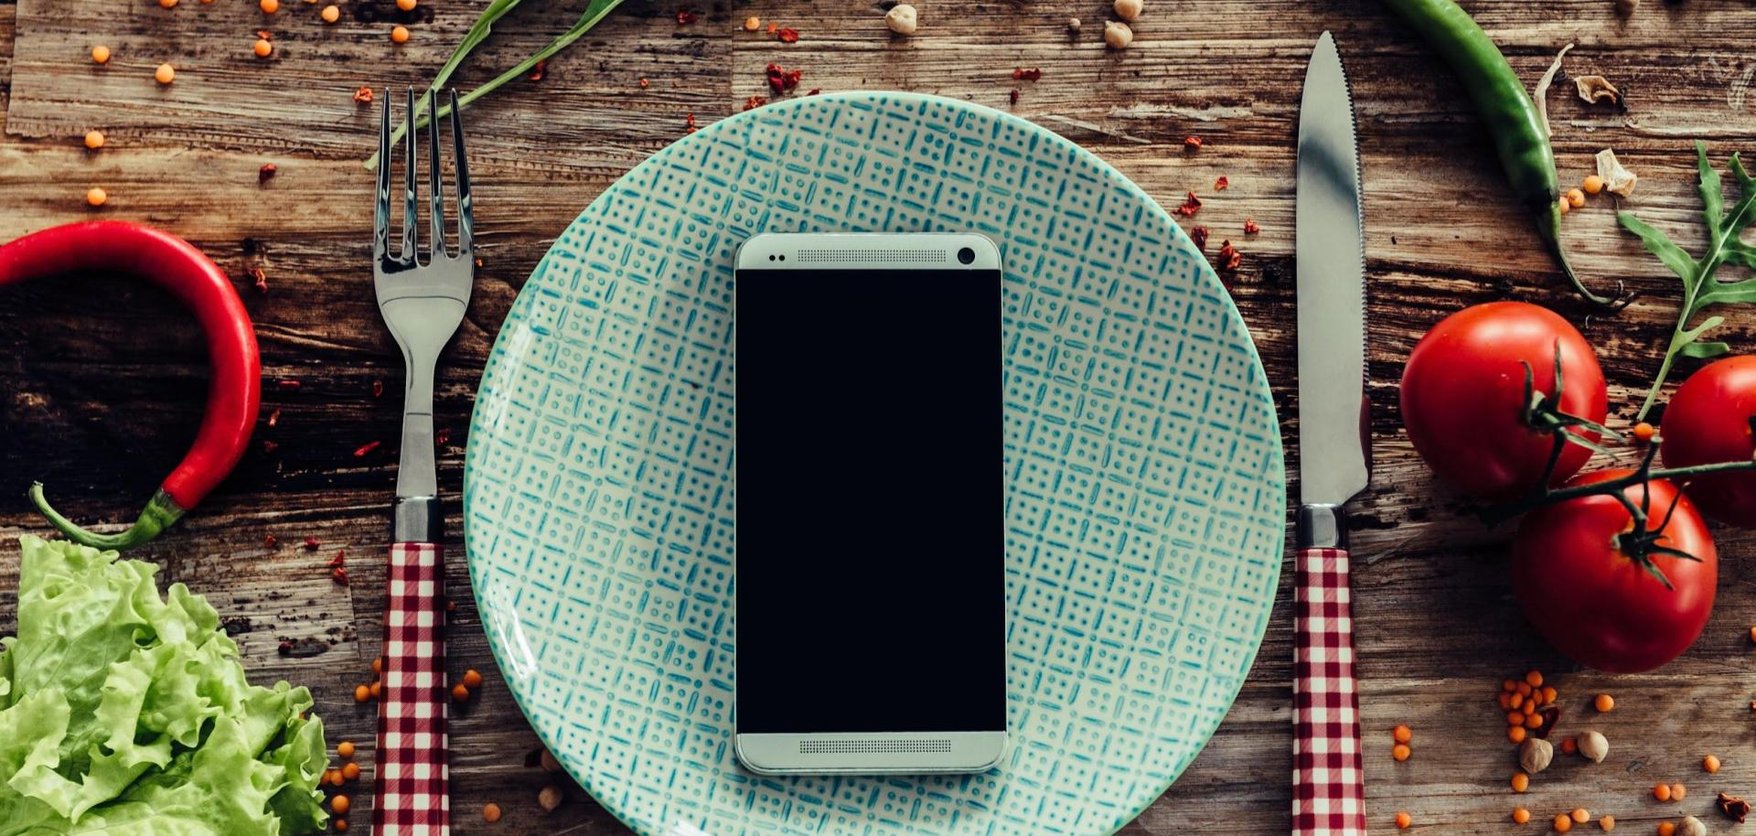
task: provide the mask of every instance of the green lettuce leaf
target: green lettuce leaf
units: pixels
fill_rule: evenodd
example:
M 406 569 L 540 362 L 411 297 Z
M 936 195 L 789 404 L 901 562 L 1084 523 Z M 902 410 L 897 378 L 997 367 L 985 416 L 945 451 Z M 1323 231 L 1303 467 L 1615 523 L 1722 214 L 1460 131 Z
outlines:
M 280 682 L 270 689 L 248 683 L 235 643 L 221 631 L 219 615 L 204 599 L 176 583 L 161 597 L 154 582 L 156 566 L 69 543 L 23 537 L 17 637 L 0 640 L 0 836 L 47 833 L 161 834 L 180 836 L 215 834 L 298 834 L 318 832 L 327 824 L 317 784 L 327 760 L 322 722 L 311 714 L 310 691 Z

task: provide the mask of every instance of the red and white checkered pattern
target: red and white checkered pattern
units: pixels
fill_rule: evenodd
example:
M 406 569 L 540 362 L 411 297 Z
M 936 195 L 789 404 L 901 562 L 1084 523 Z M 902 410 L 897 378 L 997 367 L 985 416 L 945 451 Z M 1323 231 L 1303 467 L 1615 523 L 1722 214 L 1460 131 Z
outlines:
M 1349 558 L 1345 549 L 1301 549 L 1296 557 L 1294 700 L 1294 788 L 1292 833 L 1296 836 L 1351 836 L 1365 833 L 1364 780 L 1357 690 L 1354 676 Z
M 374 831 L 379 836 L 435 836 L 449 833 L 447 712 L 449 696 L 445 676 L 442 548 L 430 543 L 396 543 L 390 549 L 376 765 Z

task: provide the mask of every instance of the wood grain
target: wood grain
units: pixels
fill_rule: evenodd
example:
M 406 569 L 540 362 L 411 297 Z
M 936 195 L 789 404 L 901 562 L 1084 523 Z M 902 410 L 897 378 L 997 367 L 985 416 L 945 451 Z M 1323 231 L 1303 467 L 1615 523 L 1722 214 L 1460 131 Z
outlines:
M 801 91 L 896 88 L 940 93 L 1014 111 L 1091 148 L 1169 206 L 1194 190 L 1206 201 L 1194 224 L 1244 250 L 1243 267 L 1226 278 L 1266 363 L 1296 463 L 1292 181 L 1299 86 L 1311 42 L 1326 27 L 1337 34 L 1353 86 L 1365 174 L 1376 476 L 1355 514 L 1356 610 L 1372 826 L 1383 829 L 1401 808 L 1427 833 L 1499 832 L 1520 803 L 1542 820 L 1578 805 L 1636 827 L 1690 812 L 1711 821 L 1714 790 L 1756 795 L 1756 661 L 1748 642 L 1756 535 L 1720 528 L 1721 597 L 1709 629 L 1688 655 L 1653 674 L 1614 677 L 1578 669 L 1546 648 L 1524 623 L 1505 582 L 1511 528 L 1483 529 L 1467 502 L 1433 483 L 1400 430 L 1396 385 L 1407 350 L 1438 317 L 1472 303 L 1512 297 L 1550 305 L 1578 323 L 1602 353 L 1618 426 L 1627 423 L 1653 371 L 1674 305 L 1675 280 L 1617 228 L 1607 197 L 1566 218 L 1565 239 L 1583 274 L 1605 290 L 1623 281 L 1643 298 L 1611 319 L 1573 300 L 1512 197 L 1454 77 L 1377 4 L 1321 0 L 1153 0 L 1127 52 L 1101 48 L 1105 3 L 1065 0 L 921 6 L 922 32 L 907 40 L 882 28 L 883 3 L 755 1 L 689 5 L 702 19 L 679 27 L 673 5 L 630 2 L 546 70 L 483 101 L 469 113 L 482 269 L 467 321 L 443 361 L 436 421 L 451 432 L 439 475 L 455 491 L 474 384 L 507 306 L 551 239 L 616 176 L 687 129 L 741 110 L 771 61 L 805 71 Z M 112 199 L 101 215 L 154 222 L 191 238 L 237 277 L 262 266 L 269 292 L 238 284 L 256 321 L 266 368 L 263 441 L 202 510 L 144 552 L 234 618 L 253 675 L 311 684 L 334 738 L 370 744 L 371 714 L 350 699 L 376 651 L 398 405 L 372 395 L 374 380 L 397 392 L 401 366 L 371 302 L 367 259 L 371 179 L 359 164 L 373 144 L 375 111 L 350 101 L 354 88 L 420 84 L 486 1 L 426 2 L 409 16 L 415 39 L 397 48 L 385 36 L 396 11 L 388 0 L 344 4 L 343 23 L 322 27 L 314 5 L 289 1 L 271 18 L 245 0 L 179 4 L 22 0 L 0 6 L 0 239 L 85 216 L 84 189 L 103 184 Z M 204 347 L 183 313 L 164 295 L 109 277 L 81 277 L 0 289 L 0 503 L 0 590 L 16 585 L 16 534 L 44 531 L 18 493 L 33 478 L 80 520 L 123 521 L 182 453 L 205 397 Z M 1602 72 L 1628 93 L 1627 112 L 1581 102 L 1563 87 L 1549 98 L 1563 182 L 1578 183 L 1607 146 L 1643 177 L 1629 208 L 1693 248 L 1700 244 L 1691 142 L 1705 140 L 1718 161 L 1756 139 L 1756 18 L 1743 3 L 1646 3 L 1624 22 L 1606 0 L 1466 2 L 1527 82 L 1569 41 L 1568 73 Z M 1124 830 L 1142 834 L 1285 832 L 1290 801 L 1290 572 L 1253 673 L 1220 731 L 1173 789 Z M 533 799 L 550 777 L 524 763 L 536 744 L 488 656 L 468 587 L 452 499 L 447 578 L 457 598 L 452 673 L 475 666 L 489 683 L 454 724 L 454 805 L 459 832 L 617 833 L 624 829 L 575 786 L 562 809 L 544 816 Z M 1611 759 L 1596 767 L 1564 759 L 1520 797 L 1505 788 L 1514 764 L 1492 697 L 1499 681 L 1537 666 L 1562 690 L 1562 733 L 1596 727 L 1611 739 Z M 465 90 L 547 41 L 575 18 L 584 0 L 526 0 L 457 80 Z M 1734 310 L 1723 334 L 1741 351 L 1756 343 L 1756 316 Z M 796 45 L 738 27 L 751 14 L 800 30 Z M 1657 780 L 1689 782 L 1684 805 L 1657 805 L 1646 791 Z M 1388 728 L 1414 726 L 1415 758 L 1390 760 Z M 352 585 L 331 584 L 325 562 L 347 548 Z M 311 640 L 328 649 L 313 657 L 281 657 L 281 640 Z M 266 62 L 248 54 L 254 31 L 268 28 L 278 48 Z M 111 138 L 101 153 L 86 153 L 77 138 L 96 126 Z M 1617 711 L 1597 717 L 1586 704 L 1600 690 L 1616 694 Z M 161 89 L 149 74 L 163 60 L 179 66 L 177 83 Z M 101 40 L 117 55 L 100 69 L 85 54 Z M 1710 750 L 1726 764 L 1711 780 L 1697 763 Z M 490 828 L 478 813 L 491 800 L 508 816 Z M 0 594 L 0 631 L 13 621 L 15 598 Z M 1013 80 L 1017 67 L 1042 68 L 1040 81 Z M 352 451 L 371 439 L 387 445 L 361 458 Z M 257 185 L 265 161 L 279 174 Z

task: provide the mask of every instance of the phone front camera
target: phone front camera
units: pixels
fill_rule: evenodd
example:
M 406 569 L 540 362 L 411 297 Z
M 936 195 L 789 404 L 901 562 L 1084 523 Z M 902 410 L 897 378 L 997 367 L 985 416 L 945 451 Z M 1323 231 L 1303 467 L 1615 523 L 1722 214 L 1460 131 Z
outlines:
M 972 263 L 975 259 L 975 253 L 973 249 L 965 246 L 958 251 L 957 257 L 960 263 L 967 265 Z

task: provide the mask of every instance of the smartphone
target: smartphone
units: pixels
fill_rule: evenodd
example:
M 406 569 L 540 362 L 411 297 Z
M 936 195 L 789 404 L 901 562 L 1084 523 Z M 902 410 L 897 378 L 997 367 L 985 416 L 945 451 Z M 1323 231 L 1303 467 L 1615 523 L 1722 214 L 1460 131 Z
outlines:
M 745 241 L 737 255 L 734 302 L 735 653 L 734 716 L 736 755 L 749 770 L 762 774 L 981 772 L 999 762 L 1006 740 L 1001 254 L 994 241 L 977 233 L 762 234 Z

